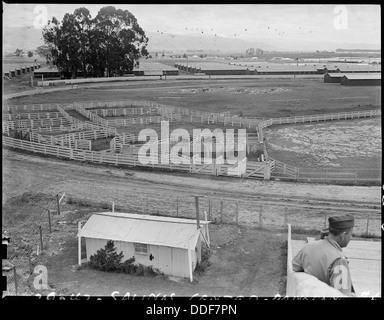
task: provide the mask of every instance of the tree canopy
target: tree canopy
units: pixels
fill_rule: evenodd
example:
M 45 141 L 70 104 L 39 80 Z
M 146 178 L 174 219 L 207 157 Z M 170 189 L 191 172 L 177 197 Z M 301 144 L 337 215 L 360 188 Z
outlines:
M 134 67 L 139 65 L 138 58 L 149 55 L 146 49 L 148 41 L 144 31 L 139 25 L 134 15 L 127 10 L 117 9 L 111 6 L 101 8 L 96 17 L 92 18 L 88 9 L 83 7 L 75 10 L 73 14 L 66 13 L 61 23 L 54 17 L 43 30 L 43 39 L 49 50 L 50 54 L 47 59 L 67 78 L 75 78 L 78 73 L 82 73 L 84 77 L 90 76 L 97 77 L 118 75 L 130 72 Z

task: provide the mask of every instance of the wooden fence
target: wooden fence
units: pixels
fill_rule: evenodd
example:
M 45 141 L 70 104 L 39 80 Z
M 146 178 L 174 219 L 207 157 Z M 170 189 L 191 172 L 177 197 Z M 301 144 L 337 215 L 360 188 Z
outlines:
M 214 175 L 220 175 L 237 176 L 233 172 L 229 175 L 224 164 L 218 165 L 216 159 L 212 159 L 212 163 L 208 164 L 194 164 L 193 161 L 189 161 L 189 164 L 175 164 L 169 161 L 169 164 L 163 164 L 158 161 L 150 161 L 151 163 L 145 164 L 141 163 L 138 157 L 134 155 L 108 153 L 95 151 L 75 149 L 61 146 L 41 143 L 17 139 L 9 137 L 3 136 L 3 146 L 24 150 L 46 155 L 50 155 L 80 161 L 87 161 L 95 163 L 99 163 L 112 164 L 117 166 L 122 165 L 142 167 L 159 168 L 172 171 L 175 170 L 187 172 Z M 247 173 L 242 177 L 247 178 L 269 179 L 270 168 L 268 162 L 256 162 L 246 161 L 246 167 Z M 244 163 L 239 166 L 245 166 Z
M 5 124 L 14 129 L 23 129 L 27 128 L 36 129 L 43 127 L 53 127 L 68 126 L 70 123 L 67 119 L 63 117 L 56 118 L 58 119 L 49 118 L 30 120 L 19 120 L 5 121 Z
M 107 124 L 106 120 L 98 116 L 98 115 L 87 110 L 80 104 L 74 103 L 74 104 L 73 108 L 79 113 L 87 118 L 92 122 L 103 126 L 107 126 Z
M 381 109 L 376 110 L 358 111 L 350 112 L 336 113 L 317 115 L 296 116 L 294 117 L 274 118 L 270 119 L 273 121 L 268 125 L 297 123 L 310 122 L 315 122 L 333 120 L 342 120 L 368 117 L 379 116 L 381 115 Z
M 166 119 L 162 116 L 153 116 L 149 117 L 133 118 L 126 119 L 122 119 L 106 120 L 106 126 L 112 126 L 116 127 L 121 126 L 129 126 L 133 124 L 141 124 L 141 125 L 153 123 L 159 123 L 164 120 L 168 120 L 168 118 Z M 179 118 L 172 117 L 170 120 L 173 121 Z
M 112 117 L 125 116 L 146 115 L 153 115 L 158 114 L 158 112 L 157 108 L 148 107 L 136 108 L 132 107 L 134 108 L 121 108 L 99 109 L 91 109 L 90 111 L 102 117 Z
M 56 111 L 58 106 L 64 106 L 68 105 L 68 103 L 64 104 L 52 103 L 48 103 L 50 104 L 37 104 L 17 105 L 7 105 L 3 106 L 3 111 L 11 112 L 20 111 Z
M 6 119 L 10 121 L 15 120 L 32 119 L 32 120 L 36 119 L 51 118 L 58 118 L 61 116 L 59 112 L 43 112 L 39 113 L 26 113 L 8 114 L 4 114 L 3 112 L 3 119 Z

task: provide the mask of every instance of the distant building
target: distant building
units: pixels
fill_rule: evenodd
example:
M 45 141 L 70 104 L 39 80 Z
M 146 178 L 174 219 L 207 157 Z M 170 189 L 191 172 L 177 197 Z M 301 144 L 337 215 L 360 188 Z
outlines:
M 370 73 L 368 74 L 346 74 L 342 77 L 341 81 L 341 85 L 348 86 L 381 86 L 381 74 L 374 73 Z
M 341 83 L 341 79 L 343 78 L 345 74 L 343 73 L 326 73 L 324 77 L 324 83 Z
M 179 75 L 179 71 L 177 68 L 166 65 L 162 63 L 155 62 L 151 62 L 143 61 L 144 62 L 140 62 L 140 64 L 138 68 L 133 68 L 132 73 L 136 76 L 155 76 L 170 75 L 168 76 L 175 75 Z
M 357 64 L 352 64 L 354 65 L 340 65 L 338 68 L 339 72 L 346 73 L 380 73 L 381 71 L 381 65 Z
M 52 68 L 48 67 L 44 67 L 37 70 L 34 70 L 34 78 L 39 80 L 43 79 L 44 80 L 52 80 L 61 79 L 61 76 L 57 68 L 55 67 Z

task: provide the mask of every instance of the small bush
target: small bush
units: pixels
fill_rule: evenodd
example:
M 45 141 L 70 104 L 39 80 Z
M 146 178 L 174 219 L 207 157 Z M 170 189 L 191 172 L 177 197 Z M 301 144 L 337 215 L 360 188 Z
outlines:
M 211 252 L 207 245 L 204 242 L 201 247 L 201 261 L 198 263 L 197 264 L 195 270 L 196 273 L 200 274 L 206 271 L 206 270 L 211 264 L 210 260 L 209 262 L 210 255 L 211 257 Z
M 111 209 L 111 205 L 108 203 L 105 202 L 101 204 L 101 208 L 104 209 Z
M 122 251 L 119 254 L 115 253 L 116 249 L 112 240 L 108 240 L 106 245 L 104 249 L 99 249 L 96 254 L 91 256 L 89 266 L 97 270 L 104 271 L 116 271 L 119 269 L 123 255 Z
M 135 273 L 137 269 L 137 265 L 133 264 L 133 263 L 135 260 L 135 258 L 133 257 L 129 259 L 120 264 L 119 268 L 118 266 L 118 271 L 122 273 L 132 274 L 136 274 Z
M 89 263 L 86 264 L 91 268 L 102 271 L 111 272 L 116 272 L 130 274 L 140 276 L 153 276 L 159 273 L 150 266 L 145 266 L 141 264 L 134 264 L 135 260 L 135 257 L 131 257 L 131 258 L 121 263 L 123 256 L 122 250 L 119 254 L 115 253 L 116 249 L 112 240 L 109 240 L 106 245 L 104 249 L 99 249 L 96 254 L 91 256 Z

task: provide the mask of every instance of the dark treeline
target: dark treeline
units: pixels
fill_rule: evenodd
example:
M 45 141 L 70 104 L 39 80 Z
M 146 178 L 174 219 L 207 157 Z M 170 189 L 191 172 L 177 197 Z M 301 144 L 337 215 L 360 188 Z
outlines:
M 111 5 L 101 9 L 95 18 L 91 17 L 89 10 L 85 8 L 77 8 L 73 14 L 66 13 L 61 23 L 54 17 L 43 30 L 43 37 L 45 44 L 47 62 L 52 63 L 65 78 L 75 78 L 80 74 L 84 77 L 99 77 L 121 75 L 130 71 L 139 64 L 138 58 L 149 55 L 146 48 L 148 41 L 144 31 L 139 25 L 134 15 L 127 10 L 117 9 Z

